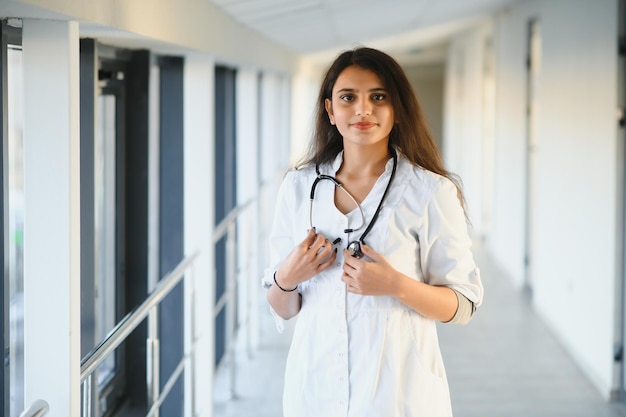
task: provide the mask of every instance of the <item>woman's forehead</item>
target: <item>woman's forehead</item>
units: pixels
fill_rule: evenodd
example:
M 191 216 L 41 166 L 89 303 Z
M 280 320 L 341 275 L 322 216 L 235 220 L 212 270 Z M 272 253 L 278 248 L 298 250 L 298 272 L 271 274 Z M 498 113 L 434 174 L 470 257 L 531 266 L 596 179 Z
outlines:
M 363 88 L 370 89 L 384 89 L 384 85 L 379 76 L 374 72 L 368 69 L 352 65 L 352 66 L 347 67 L 339 74 L 332 91 L 337 91 L 341 89 L 359 89 Z

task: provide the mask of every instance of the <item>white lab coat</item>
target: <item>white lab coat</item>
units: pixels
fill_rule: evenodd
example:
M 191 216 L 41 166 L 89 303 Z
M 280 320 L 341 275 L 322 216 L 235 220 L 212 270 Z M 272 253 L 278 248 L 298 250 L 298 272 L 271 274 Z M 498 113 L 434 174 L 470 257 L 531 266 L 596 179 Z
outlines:
M 343 229 L 358 226 L 361 216 L 357 208 L 344 216 L 334 205 L 334 184 L 329 181 L 321 181 L 316 189 L 313 207 L 313 225 L 331 241 L 338 237 L 342 238 L 335 265 L 299 286 L 302 300 L 286 365 L 283 405 L 285 417 L 448 417 L 452 415 L 448 386 L 438 342 L 435 322 L 422 316 L 393 298 L 385 296 L 364 296 L 348 293 L 341 280 L 343 257 L 341 249 L 349 242 L 359 238 L 365 227 L 347 237 Z M 455 186 L 445 178 L 415 166 L 399 154 L 397 171 L 377 221 L 365 241 L 399 271 L 415 279 L 434 285 L 445 285 L 458 291 L 478 306 L 482 300 L 483 290 L 478 269 L 472 255 L 465 216 L 458 200 Z M 309 228 L 309 195 L 315 175 L 314 166 L 287 173 L 277 196 L 275 216 L 270 238 L 270 264 L 263 279 L 267 283 L 273 283 L 273 273 L 294 246 L 303 240 Z M 384 172 L 361 204 L 368 224 L 373 215 L 389 180 L 393 163 L 390 159 Z M 340 153 L 333 163 L 319 168 L 322 174 L 335 175 L 343 160 Z M 282 327 L 281 319 L 276 316 L 278 328 Z

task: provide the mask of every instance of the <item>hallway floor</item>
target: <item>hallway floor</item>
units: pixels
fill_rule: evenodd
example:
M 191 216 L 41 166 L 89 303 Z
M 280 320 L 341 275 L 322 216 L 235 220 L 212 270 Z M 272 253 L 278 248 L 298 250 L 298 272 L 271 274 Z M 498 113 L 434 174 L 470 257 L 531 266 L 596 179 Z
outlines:
M 626 407 L 606 402 L 582 373 L 539 318 L 535 315 L 526 297 L 514 287 L 478 249 L 475 254 L 482 273 L 485 289 L 485 302 L 468 326 L 439 325 L 440 342 L 448 375 L 455 417 L 626 417 Z M 241 352 L 237 356 L 236 396 L 230 400 L 228 392 L 229 381 L 227 369 L 219 370 L 215 380 L 214 417 L 282 417 L 281 398 L 284 364 L 290 338 L 289 327 L 282 336 L 276 332 L 267 307 L 263 303 L 260 348 L 249 357 Z

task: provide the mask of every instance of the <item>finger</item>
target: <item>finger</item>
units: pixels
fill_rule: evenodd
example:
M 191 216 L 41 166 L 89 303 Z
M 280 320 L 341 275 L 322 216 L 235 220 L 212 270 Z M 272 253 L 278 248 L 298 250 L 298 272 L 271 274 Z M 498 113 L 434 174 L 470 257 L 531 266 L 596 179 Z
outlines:
M 348 289 L 349 292 L 356 294 L 364 295 L 364 291 L 359 287 L 355 286 L 350 286 Z
M 329 254 L 328 258 L 323 261 L 318 267 L 319 270 L 324 270 L 330 267 L 335 261 L 337 256 L 337 251 L 332 249 L 332 253 Z
M 316 260 L 320 265 L 326 263 L 332 257 L 333 260 L 336 259 L 336 248 L 335 250 L 327 239 L 325 246 L 324 244 L 317 252 L 316 255 Z
M 355 293 L 361 293 L 362 291 L 357 282 L 355 281 L 348 281 L 350 282 L 346 282 L 346 289 L 348 292 Z
M 364 255 L 371 259 L 372 261 L 376 262 L 380 261 L 380 254 L 373 249 L 367 245 L 363 243 L 362 245 L 361 243 L 361 249 Z
M 324 237 L 323 235 L 319 234 L 315 237 L 315 241 L 311 244 L 310 249 L 317 255 L 321 254 L 324 250 L 328 249 L 332 249 L 332 245 L 329 240 Z
M 346 269 L 344 266 L 344 271 L 341 277 L 341 280 L 347 284 L 354 286 L 356 282 L 357 271 L 353 269 Z
M 307 231 L 307 234 L 304 240 L 304 241 L 309 242 L 309 246 L 314 241 L 317 235 L 316 228 L 314 227 Z
M 307 239 L 305 241 L 305 245 L 306 245 L 304 249 L 307 257 L 311 262 L 316 259 L 321 249 L 326 245 L 323 244 L 326 240 L 323 235 L 314 233 L 311 240 L 307 235 Z M 329 244 L 325 246 L 331 246 L 329 242 Z
M 344 258 L 344 270 L 346 266 L 347 267 L 354 269 L 357 267 L 359 262 L 362 262 L 357 258 L 353 257 L 348 250 L 344 248 L 343 252 Z
M 301 242 L 299 246 L 301 247 L 303 251 L 307 252 L 315 240 L 317 235 L 316 232 L 315 228 L 312 228 L 307 231 L 307 233 L 305 237 Z

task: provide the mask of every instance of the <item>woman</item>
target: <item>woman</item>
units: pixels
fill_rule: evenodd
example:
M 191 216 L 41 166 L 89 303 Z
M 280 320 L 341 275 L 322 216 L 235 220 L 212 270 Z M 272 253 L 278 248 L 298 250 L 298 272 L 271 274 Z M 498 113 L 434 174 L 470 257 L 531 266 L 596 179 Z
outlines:
M 448 387 L 437 338 L 435 321 L 466 323 L 482 300 L 483 288 L 470 248 L 462 194 L 443 164 L 425 123 L 419 104 L 401 67 L 389 55 L 371 48 L 359 48 L 340 54 L 328 70 L 322 84 L 317 105 L 316 127 L 309 155 L 300 168 L 288 172 L 280 188 L 270 240 L 271 264 L 265 275 L 268 301 L 278 320 L 298 317 L 286 366 L 283 406 L 285 417 L 329 416 L 432 417 L 452 416 Z

